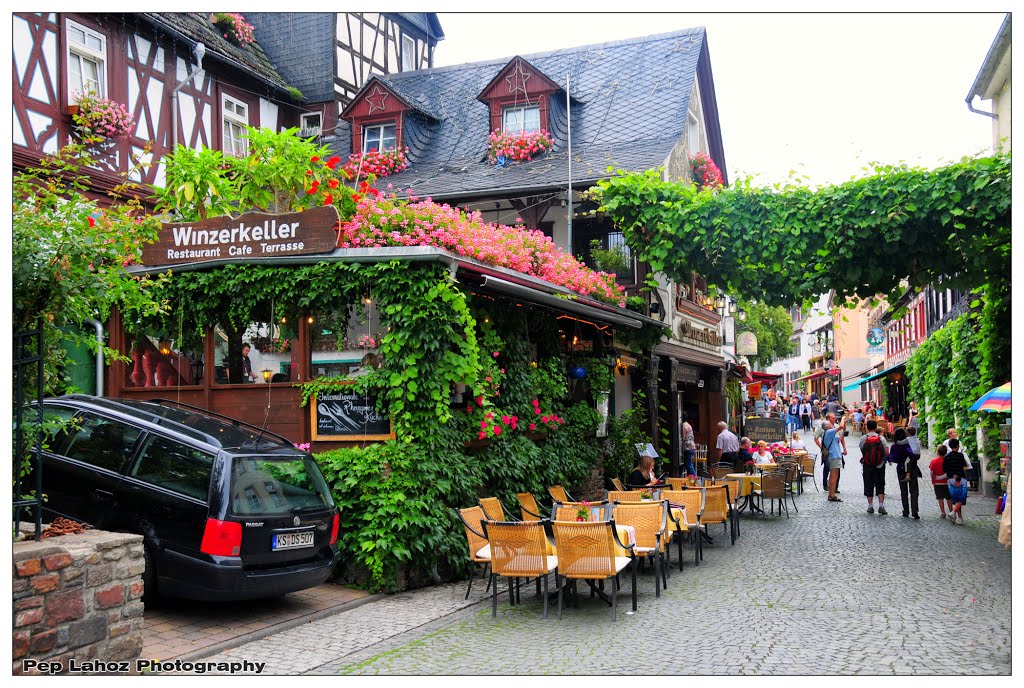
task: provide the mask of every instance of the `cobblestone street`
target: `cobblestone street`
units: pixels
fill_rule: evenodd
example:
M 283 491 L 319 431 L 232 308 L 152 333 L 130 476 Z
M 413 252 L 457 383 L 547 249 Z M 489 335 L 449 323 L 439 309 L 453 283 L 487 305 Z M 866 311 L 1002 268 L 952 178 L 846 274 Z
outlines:
M 656 600 L 651 569 L 640 574 L 639 612 L 629 615 L 628 576 L 624 576 L 617 624 L 611 624 L 608 606 L 581 594 L 579 606 L 545 620 L 532 586 L 523 590 L 523 604 L 515 609 L 499 598 L 498 619 L 491 619 L 490 599 L 476 583 L 470 601 L 464 602 L 465 583 L 397 595 L 215 655 L 212 659 L 267 661 L 266 674 L 497 674 L 950 675 L 1008 675 L 1011 670 L 1010 609 L 1010 553 L 996 542 L 995 500 L 970 495 L 962 528 L 940 518 L 927 478 L 921 482 L 921 520 L 903 519 L 894 469 L 888 468 L 888 516 L 866 514 L 855 434 L 841 482 L 843 503 L 832 504 L 808 482 L 789 517 L 742 516 L 742 536 L 733 547 L 718 528 L 699 568 L 689 558 L 682 574 L 675 567 L 667 590 Z M 927 475 L 928 453 L 921 462 Z

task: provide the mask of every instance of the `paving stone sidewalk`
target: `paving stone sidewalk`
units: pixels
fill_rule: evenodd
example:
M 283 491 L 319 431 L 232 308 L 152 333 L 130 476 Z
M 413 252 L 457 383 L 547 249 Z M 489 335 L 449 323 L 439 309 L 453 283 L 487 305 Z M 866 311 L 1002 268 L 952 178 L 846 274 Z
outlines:
M 855 435 L 840 486 L 844 503 L 830 503 L 808 482 L 789 518 L 743 516 L 741 539 L 732 547 L 720 528 L 711 530 L 717 543 L 705 549 L 705 561 L 696 569 L 689 558 L 682 573 L 676 568 L 660 599 L 655 599 L 652 573 L 641 573 L 638 614 L 628 614 L 628 581 L 623 587 L 617 624 L 611 624 L 608 606 L 582 595 L 579 606 L 565 611 L 562 620 L 541 618 L 541 602 L 524 587 L 522 606 L 513 608 L 500 599 L 498 617 L 492 620 L 489 600 L 480 584 L 466 603 L 464 582 L 396 595 L 226 651 L 208 659 L 226 661 L 248 659 L 268 662 L 264 674 L 463 675 L 467 674 L 912 675 L 1009 675 L 1011 670 L 1010 611 L 1010 553 L 996 542 L 995 501 L 970 493 L 964 527 L 941 520 L 927 479 L 921 481 L 921 520 L 903 519 L 894 469 L 887 470 L 888 516 L 866 514 Z

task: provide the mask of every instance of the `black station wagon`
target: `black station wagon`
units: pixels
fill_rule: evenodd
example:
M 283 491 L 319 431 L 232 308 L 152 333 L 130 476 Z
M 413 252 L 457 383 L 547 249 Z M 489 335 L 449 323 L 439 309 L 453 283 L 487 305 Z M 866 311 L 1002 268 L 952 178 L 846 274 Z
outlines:
M 44 417 L 67 421 L 43 451 L 43 485 L 47 509 L 104 530 L 143 534 L 146 562 L 145 585 L 148 600 L 156 595 L 204 600 L 236 600 L 274 596 L 319 585 L 330 576 L 337 559 L 338 513 L 319 467 L 308 453 L 296 449 L 287 439 L 232 419 L 175 402 L 111 399 L 71 394 L 43 401 Z

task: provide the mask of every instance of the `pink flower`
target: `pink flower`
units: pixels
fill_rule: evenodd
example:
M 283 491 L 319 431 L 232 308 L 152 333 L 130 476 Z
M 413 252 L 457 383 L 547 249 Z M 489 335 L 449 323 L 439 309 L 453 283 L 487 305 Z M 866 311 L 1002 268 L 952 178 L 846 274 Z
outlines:
M 529 429 L 529 430 L 533 431 L 536 430 L 536 424 L 534 423 L 530 423 L 528 427 Z
M 492 429 L 494 435 L 497 436 L 501 434 L 502 430 L 500 426 L 495 425 Z
M 483 396 L 479 396 L 475 398 L 475 400 L 478 405 L 479 406 L 483 406 L 483 402 L 484 400 Z
M 484 439 L 486 436 L 486 432 L 482 431 L 481 430 L 478 434 L 478 439 Z
M 492 356 L 496 358 L 497 357 L 500 355 L 500 352 L 496 351 L 494 352 L 493 352 Z

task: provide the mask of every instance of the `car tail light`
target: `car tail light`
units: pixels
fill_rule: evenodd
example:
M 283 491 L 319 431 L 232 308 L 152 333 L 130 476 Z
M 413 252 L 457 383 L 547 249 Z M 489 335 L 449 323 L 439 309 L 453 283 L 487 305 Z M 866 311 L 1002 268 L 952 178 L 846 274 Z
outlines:
M 339 529 L 339 515 L 337 512 L 334 514 L 332 528 L 330 539 L 330 545 L 334 545 L 337 541 Z
M 212 555 L 225 556 L 239 556 L 242 537 L 242 526 L 239 522 L 223 521 L 208 517 L 201 544 L 201 552 Z

